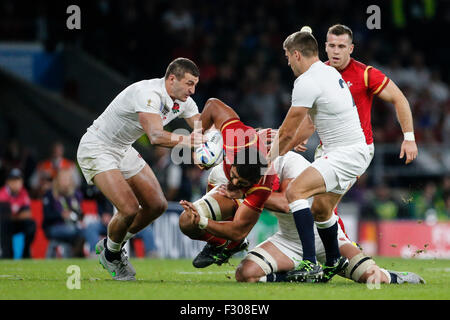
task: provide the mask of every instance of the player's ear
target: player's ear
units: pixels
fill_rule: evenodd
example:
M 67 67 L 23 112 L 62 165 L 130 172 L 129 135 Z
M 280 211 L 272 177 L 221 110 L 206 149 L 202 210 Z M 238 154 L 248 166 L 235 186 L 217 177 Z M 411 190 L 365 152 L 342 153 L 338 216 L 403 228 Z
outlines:
M 352 54 L 354 49 L 354 45 L 353 42 L 350 46 L 350 48 L 349 53 Z

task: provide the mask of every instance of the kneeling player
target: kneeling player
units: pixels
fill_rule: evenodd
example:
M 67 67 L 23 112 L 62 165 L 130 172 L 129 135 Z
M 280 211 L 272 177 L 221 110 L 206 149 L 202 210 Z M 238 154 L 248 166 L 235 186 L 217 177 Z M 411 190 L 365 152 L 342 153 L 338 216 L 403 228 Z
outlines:
M 217 99 L 210 99 L 206 104 L 201 116 L 203 130 L 207 130 L 213 125 L 221 130 L 224 146 L 224 161 L 212 170 L 209 180 L 211 190 L 199 200 L 193 203 L 184 200 L 179 203 L 186 209 L 181 215 L 179 222 L 181 231 L 192 239 L 207 241 L 206 245 L 193 262 L 194 266 L 200 268 L 208 266 L 213 263 L 220 264 L 224 263 L 235 253 L 248 247 L 247 235 L 256 223 L 262 210 L 264 203 L 271 194 L 276 175 L 269 175 L 263 180 L 264 175 L 268 169 L 265 157 L 268 148 L 255 129 L 247 126 L 242 123 L 235 111 Z M 236 195 L 244 201 L 241 202 L 224 196 L 219 192 Z M 214 180 L 221 181 L 225 186 L 219 186 Z
M 295 269 L 302 259 L 302 247 L 292 215 L 289 211 L 288 201 L 285 196 L 285 191 L 289 183 L 311 164 L 300 155 L 289 151 L 287 154 L 275 160 L 274 167 L 280 179 L 280 186 L 277 192 L 273 192 L 265 204 L 265 208 L 269 210 L 276 215 L 279 221 L 279 231 L 250 251 L 237 268 L 235 276 L 237 281 L 244 282 L 277 282 L 286 281 L 286 276 L 290 271 Z M 341 255 L 349 259 L 349 265 L 341 275 L 357 282 L 368 283 L 425 283 L 423 279 L 414 273 L 390 271 L 378 267 L 373 259 L 365 254 L 350 241 L 346 234 L 342 220 L 338 218 L 338 242 Z M 323 263 L 325 259 L 325 248 L 315 228 L 315 243 L 318 260 Z

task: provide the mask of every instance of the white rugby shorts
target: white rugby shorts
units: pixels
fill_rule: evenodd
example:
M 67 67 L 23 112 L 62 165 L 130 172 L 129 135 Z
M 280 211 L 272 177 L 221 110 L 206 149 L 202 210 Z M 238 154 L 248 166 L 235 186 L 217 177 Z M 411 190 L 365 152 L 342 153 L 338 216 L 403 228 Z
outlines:
M 131 146 L 124 148 L 114 147 L 106 144 L 90 132 L 86 132 L 81 139 L 80 142 L 77 153 L 77 160 L 83 174 L 88 184 L 92 185 L 94 176 L 102 172 L 114 169 L 119 169 L 126 180 L 133 177 L 143 169 L 146 163 L 139 153 Z
M 325 148 L 323 146 L 316 151 L 315 160 L 311 165 L 320 172 L 325 182 L 326 188 L 326 192 L 331 192 L 339 194 L 345 194 L 348 190 L 365 171 L 368 167 L 374 155 L 374 148 L 372 143 L 371 147 L 364 143 L 361 143 L 356 145 L 336 147 L 331 149 Z

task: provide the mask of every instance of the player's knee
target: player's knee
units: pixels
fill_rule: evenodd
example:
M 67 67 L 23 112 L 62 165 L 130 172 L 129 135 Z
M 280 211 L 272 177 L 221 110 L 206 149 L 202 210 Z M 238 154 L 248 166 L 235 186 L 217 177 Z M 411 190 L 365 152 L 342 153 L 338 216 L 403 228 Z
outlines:
M 286 190 L 286 197 L 289 203 L 290 203 L 299 199 L 304 199 L 303 194 L 298 188 L 294 188 L 292 184 L 289 184 Z
M 235 277 L 236 281 L 241 282 L 258 282 L 261 276 L 264 276 L 264 273 L 258 266 L 255 262 L 250 260 L 246 257 L 239 265 L 236 270 L 235 273 Z
M 237 282 L 257 282 L 257 280 L 251 272 L 249 272 L 248 268 L 247 268 L 242 264 L 238 266 L 235 272 L 235 278 Z
M 164 199 L 161 199 L 156 203 L 155 204 L 154 212 L 159 216 L 163 214 L 167 209 L 168 208 L 168 204 L 167 200 L 163 198 Z
M 117 208 L 118 210 L 118 214 L 123 218 L 127 220 L 133 220 L 137 214 L 139 210 L 139 203 L 135 202 L 131 202 L 133 203 L 127 203 Z
M 314 220 L 319 221 L 323 221 L 327 220 L 329 215 L 331 211 L 325 206 L 322 203 L 313 201 L 312 205 L 311 206 L 311 213 L 313 214 L 314 218 Z

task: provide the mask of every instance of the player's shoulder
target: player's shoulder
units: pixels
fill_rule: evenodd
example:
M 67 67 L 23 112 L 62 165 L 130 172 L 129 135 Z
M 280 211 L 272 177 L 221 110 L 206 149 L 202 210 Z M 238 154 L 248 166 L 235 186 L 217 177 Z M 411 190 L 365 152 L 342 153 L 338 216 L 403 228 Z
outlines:
M 297 88 L 305 86 L 314 86 L 316 83 L 315 79 L 312 73 L 305 72 L 299 76 L 298 76 L 294 82 L 294 89 Z
M 128 87 L 128 92 L 131 96 L 133 98 L 138 100 L 147 101 L 147 100 L 154 101 L 158 103 L 163 100 L 164 96 L 164 92 L 165 90 L 164 85 L 163 78 L 161 79 L 155 79 L 143 80 L 136 82 L 132 84 Z
M 164 78 L 157 78 L 153 79 L 149 79 L 143 80 L 136 82 L 131 85 L 132 86 L 138 91 L 154 92 L 160 94 L 164 93 L 163 92 L 164 86 Z
M 369 66 L 353 58 L 351 58 L 350 62 L 352 69 L 360 71 L 364 71 L 369 67 L 371 68 L 371 66 Z
M 184 102 L 186 106 L 190 107 L 193 106 L 191 107 L 197 106 L 196 102 L 194 101 L 192 97 L 189 96 L 185 102 Z

